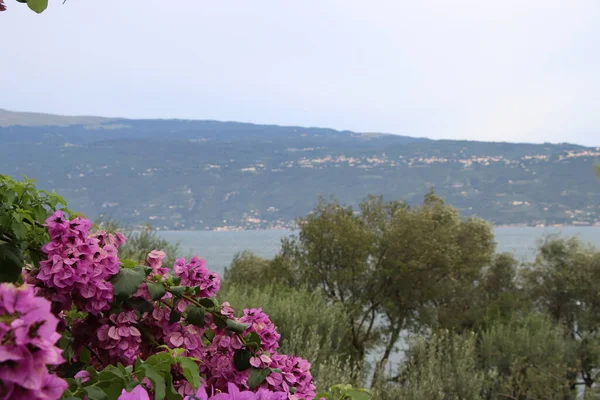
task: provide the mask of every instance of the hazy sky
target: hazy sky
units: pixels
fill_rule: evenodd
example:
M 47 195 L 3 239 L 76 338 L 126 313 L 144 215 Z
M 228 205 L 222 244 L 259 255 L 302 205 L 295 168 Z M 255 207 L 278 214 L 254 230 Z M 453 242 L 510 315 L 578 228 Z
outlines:
M 0 15 L 0 108 L 67 114 L 86 114 L 129 117 L 214 119 L 322 127 L 440 138 L 462 138 L 500 141 L 561 142 L 565 141 L 600 146 L 600 0 L 271 0 L 209 0 L 66 0 L 51 0 L 49 10 L 38 16 L 14 0 L 5 0 L 10 10 Z

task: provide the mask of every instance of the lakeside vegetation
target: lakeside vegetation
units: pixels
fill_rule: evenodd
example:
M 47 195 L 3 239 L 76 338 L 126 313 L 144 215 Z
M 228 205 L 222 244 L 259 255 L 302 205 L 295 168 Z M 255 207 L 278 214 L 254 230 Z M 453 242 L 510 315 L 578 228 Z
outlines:
M 222 288 L 212 302 L 236 309 L 262 308 L 279 331 L 279 352 L 309 359 L 316 391 L 331 399 L 433 400 L 576 399 L 579 393 L 587 399 L 600 398 L 597 385 L 600 366 L 600 291 L 596 290 L 600 273 L 600 251 L 573 238 L 548 237 L 540 246 L 534 262 L 521 264 L 509 253 L 497 254 L 491 224 L 479 218 L 465 218 L 432 190 L 417 206 L 372 195 L 355 209 L 334 199 L 322 199 L 311 213 L 298 220 L 299 232 L 282 240 L 282 250 L 272 259 L 264 259 L 247 250 L 237 255 L 223 276 Z M 31 181 L 15 182 L 4 176 L 0 191 L 3 201 L 0 213 L 2 281 L 11 281 L 15 266 L 26 260 L 33 272 L 44 257 L 38 250 L 46 242 L 43 223 L 48 211 L 66 202 L 59 196 L 36 191 Z M 149 228 L 138 233 L 128 232 L 130 239 L 118 248 L 127 268 L 156 260 L 147 256 L 163 250 L 176 254 L 178 245 L 166 242 Z M 120 229 L 115 221 L 98 221 L 97 227 L 115 236 Z M 399 366 L 389 367 L 390 356 L 400 350 L 404 360 Z M 76 370 L 56 369 L 65 379 Z M 85 388 L 71 385 L 70 393 Z M 126 302 L 118 307 L 139 307 Z M 126 289 L 131 296 L 136 286 Z M 164 253 L 165 266 L 171 265 Z
M 574 399 L 582 392 L 586 399 L 598 398 L 597 385 L 600 360 L 600 296 L 596 286 L 600 275 L 600 251 L 573 238 L 549 237 L 541 244 L 534 262 L 521 264 L 510 254 L 496 254 L 490 224 L 478 219 L 464 219 L 434 193 L 429 193 L 421 206 L 409 207 L 405 204 L 373 197 L 362 203 L 358 213 L 334 200 L 321 202 L 314 212 L 299 221 L 300 230 L 297 235 L 283 240 L 281 253 L 270 261 L 248 252 L 238 254 L 224 276 L 225 288 L 252 302 L 255 298 L 247 288 L 265 287 L 265 293 L 310 290 L 310 296 L 320 296 L 329 305 L 288 295 L 281 296 L 275 309 L 288 309 L 288 315 L 311 311 L 316 303 L 333 324 L 345 326 L 346 348 L 340 351 L 348 356 L 343 381 L 370 387 L 377 399 L 487 399 Z M 391 353 L 398 350 L 404 354 L 404 363 L 391 371 L 385 367 Z M 375 362 L 366 355 L 377 349 Z M 276 312 L 272 319 L 287 318 Z M 408 340 L 400 340 L 402 332 Z

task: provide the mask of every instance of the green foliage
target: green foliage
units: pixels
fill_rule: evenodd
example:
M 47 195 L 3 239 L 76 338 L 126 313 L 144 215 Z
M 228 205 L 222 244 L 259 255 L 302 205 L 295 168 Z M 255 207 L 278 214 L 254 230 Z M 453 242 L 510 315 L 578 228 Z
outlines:
M 280 282 L 292 286 L 296 284 L 296 279 L 290 265 L 285 257 L 277 256 L 271 260 L 260 257 L 248 250 L 236 253 L 229 267 L 225 269 L 224 280 L 231 284 L 235 284 L 259 286 L 269 285 L 273 283 Z
M 591 388 L 597 381 L 597 370 L 600 366 L 600 293 L 596 287 L 600 277 L 600 251 L 584 244 L 575 238 L 549 237 L 541 246 L 536 260 L 523 272 L 523 279 L 530 301 L 552 317 L 554 321 L 561 324 L 570 338 L 577 338 L 577 353 L 582 377 L 586 387 Z
M 114 293 L 117 300 L 123 301 L 131 297 L 138 289 L 146 277 L 146 271 L 144 267 L 139 266 L 132 268 L 121 268 L 118 274 L 114 276 L 111 280 L 114 289 Z
M 265 369 L 251 368 L 250 377 L 249 375 L 248 381 L 248 385 L 251 390 L 257 387 L 262 383 L 264 382 L 267 377 L 271 374 L 271 370 Z
M 528 310 L 532 307 L 526 300 L 522 289 L 517 286 L 517 271 L 519 263 L 512 254 L 505 253 L 495 255 L 490 265 L 483 269 L 474 286 L 465 291 L 456 293 L 455 299 L 437 306 L 437 320 L 436 327 L 450 329 L 454 331 L 479 331 L 485 328 L 489 323 L 497 320 L 510 318 L 513 314 Z
M 501 320 L 482 333 L 479 353 L 481 368 L 493 375 L 489 386 L 486 391 L 488 399 L 495 400 L 510 398 L 521 400 L 545 399 L 550 400 L 561 400 L 573 398 L 572 386 L 575 382 L 577 367 L 574 342 L 567 339 L 564 329 L 542 314 L 531 314 L 524 317 L 516 317 L 506 322 Z
M 383 198 L 372 196 L 362 203 L 358 212 L 335 201 L 321 201 L 313 213 L 299 220 L 300 231 L 298 235 L 284 241 L 281 257 L 286 258 L 300 281 L 312 287 L 320 287 L 329 299 L 342 305 L 351 322 L 351 342 L 358 353 L 363 355 L 375 345 L 382 344 L 384 351 L 376 365 L 373 379 L 374 383 L 382 372 L 403 330 L 418 326 L 435 326 L 449 319 L 448 315 L 460 315 L 464 310 L 456 305 L 469 305 L 476 287 L 475 283 L 492 262 L 495 248 L 491 226 L 482 220 L 474 219 L 463 220 L 457 210 L 445 204 L 441 198 L 431 192 L 426 195 L 422 207 L 411 207 L 398 201 L 384 202 Z
M 386 400 L 400 399 L 405 400 L 481 400 L 481 394 L 486 382 L 486 374 L 478 368 L 477 361 L 476 334 L 468 333 L 461 335 L 453 334 L 448 331 L 438 331 L 430 337 L 418 336 L 410 339 L 408 350 L 406 355 L 407 359 L 401 368 L 399 375 L 393 379 L 395 383 L 379 384 L 379 398 Z
M 44 255 L 40 249 L 49 239 L 46 228 L 44 227 L 45 221 L 49 214 L 55 211 L 59 205 L 63 206 L 64 213 L 74 215 L 66 208 L 66 202 L 62 197 L 54 193 L 50 193 L 36 188 L 33 180 L 25 177 L 23 181 L 16 181 L 5 175 L 0 175 L 0 266 L 0 282 L 15 282 L 21 277 L 21 270 L 27 262 L 38 264 Z
M 130 392 L 137 384 L 133 377 L 140 381 L 146 378 L 150 380 L 156 399 L 181 399 L 172 383 L 171 368 L 180 368 L 184 376 L 193 388 L 198 388 L 201 383 L 197 362 L 193 358 L 181 356 L 181 350 L 168 350 L 156 353 L 145 360 L 137 360 L 134 366 L 111 365 L 100 371 L 95 371 L 91 366 L 87 370 L 90 374 L 91 379 L 84 383 L 74 379 L 69 379 L 70 387 L 64 394 L 62 398 L 69 398 L 97 400 L 117 399 L 124 388 Z
M 348 384 L 340 384 L 329 387 L 331 388 L 326 392 L 322 392 L 317 394 L 316 398 L 321 399 L 323 398 L 329 400 L 371 400 L 373 397 L 371 393 L 368 390 L 360 388 L 355 388 Z
M 257 287 L 252 285 L 230 284 L 224 280 L 225 284 L 218 296 L 229 301 L 234 309 L 253 308 L 260 307 L 269 315 L 281 335 L 281 351 L 287 354 L 293 354 L 310 360 L 312 365 L 311 371 L 319 388 L 324 390 L 334 384 L 344 382 L 361 384 L 362 378 L 360 368 L 356 367 L 353 362 L 348 362 L 355 356 L 353 347 L 348 343 L 349 321 L 341 305 L 329 304 L 325 296 L 318 291 L 290 287 L 279 284 Z M 362 365 L 362 359 L 355 361 Z

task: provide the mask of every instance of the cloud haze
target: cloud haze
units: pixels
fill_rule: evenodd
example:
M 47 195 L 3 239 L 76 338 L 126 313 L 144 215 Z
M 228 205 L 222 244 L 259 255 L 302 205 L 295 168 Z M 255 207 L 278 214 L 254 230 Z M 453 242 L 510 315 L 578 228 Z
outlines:
M 113 116 L 211 119 L 329 127 L 359 131 L 386 132 L 435 138 L 466 138 L 476 140 L 550 142 L 571 142 L 600 146 L 600 3 L 596 0 L 561 1 L 549 0 L 454 0 L 374 0 L 232 1 L 82 0 L 52 1 L 46 13 L 37 16 L 15 0 L 6 0 L 10 10 L 0 15 L 1 56 L 0 107 L 26 111 Z

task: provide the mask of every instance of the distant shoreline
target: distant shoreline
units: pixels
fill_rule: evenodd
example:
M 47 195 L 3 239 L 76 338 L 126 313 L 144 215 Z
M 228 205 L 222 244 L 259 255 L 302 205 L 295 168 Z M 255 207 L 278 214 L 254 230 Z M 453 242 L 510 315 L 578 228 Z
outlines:
M 218 227 L 210 229 L 153 229 L 158 232 L 237 232 L 270 231 L 293 232 L 297 231 L 299 229 L 291 228 L 252 228 L 254 229 L 231 227 Z M 517 224 L 513 224 L 493 225 L 493 229 L 520 228 L 547 229 L 578 228 L 600 228 L 600 223 L 594 224 L 573 224 L 565 225 L 561 224 L 553 225 L 539 225 Z

